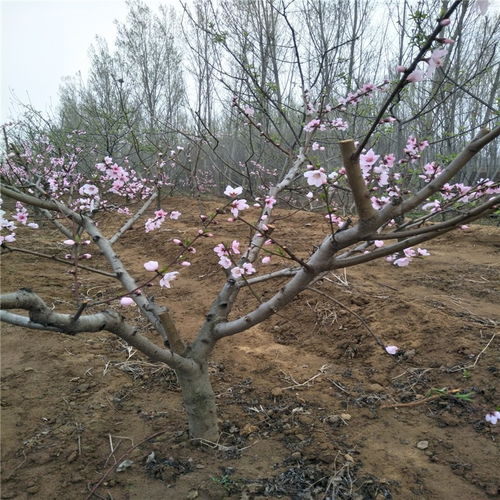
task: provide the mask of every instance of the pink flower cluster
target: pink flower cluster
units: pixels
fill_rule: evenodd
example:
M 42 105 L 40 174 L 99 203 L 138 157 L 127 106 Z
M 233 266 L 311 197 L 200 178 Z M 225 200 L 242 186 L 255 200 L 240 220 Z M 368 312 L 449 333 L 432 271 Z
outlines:
M 359 103 L 363 98 L 368 97 L 371 93 L 377 89 L 377 86 L 371 83 L 365 83 L 361 88 L 354 92 L 350 92 L 345 98 L 340 98 L 339 102 L 345 109 L 346 105 Z
M 253 274 L 257 271 L 251 263 L 244 263 L 240 266 L 233 266 L 233 260 L 229 257 L 232 256 L 241 254 L 240 249 L 240 242 L 237 240 L 233 240 L 230 247 L 226 247 L 223 243 L 216 245 L 213 250 L 219 258 L 218 264 L 225 269 L 231 269 L 231 273 L 234 278 L 238 278 L 244 275 L 249 275 Z
M 430 253 L 427 249 L 417 248 L 416 252 L 415 250 L 411 248 L 407 248 L 403 250 L 404 257 L 401 257 L 396 254 L 388 257 L 387 256 L 386 260 L 394 265 L 398 267 L 404 267 L 408 266 L 414 257 L 423 257 L 430 256 Z
M 407 155 L 410 162 L 413 163 L 421 157 L 420 153 L 424 150 L 429 146 L 429 142 L 425 140 L 420 142 L 418 142 L 416 138 L 412 136 L 410 136 L 404 149 L 404 151 Z
M 169 213 L 161 209 L 154 212 L 154 217 L 148 219 L 145 223 L 145 232 L 147 233 L 154 230 L 159 228 L 165 222 L 167 215 L 172 220 L 178 220 L 182 213 L 178 211 L 173 211 Z
M 239 216 L 239 212 L 245 210 L 249 208 L 249 206 L 246 199 L 235 199 L 231 204 L 231 208 L 230 210 L 234 218 L 236 218 Z M 227 185 L 224 194 L 232 198 L 237 198 L 243 192 L 243 188 L 241 186 L 232 188 L 234 187 Z
M 320 118 L 316 118 L 307 123 L 304 127 L 304 132 L 312 132 L 316 130 L 322 131 L 326 131 L 328 129 L 334 129 L 343 131 L 348 129 L 348 123 L 341 119 L 342 118 L 337 118 L 330 121 L 326 120 L 322 121 Z

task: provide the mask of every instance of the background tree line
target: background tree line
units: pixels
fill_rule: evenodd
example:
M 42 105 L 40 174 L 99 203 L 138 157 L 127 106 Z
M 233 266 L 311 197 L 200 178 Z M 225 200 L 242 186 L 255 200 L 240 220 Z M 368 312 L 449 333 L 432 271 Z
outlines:
M 78 77 L 67 78 L 61 87 L 58 109 L 54 116 L 46 117 L 29 108 L 11 133 L 24 143 L 45 135 L 64 152 L 67 135 L 78 129 L 86 132 L 78 138 L 88 153 L 80 159 L 82 168 L 90 168 L 106 154 L 121 162 L 127 159 L 139 171 L 154 175 L 173 190 L 207 192 L 226 184 L 245 185 L 255 196 L 288 167 L 289 154 L 300 141 L 305 124 L 328 105 L 333 107 L 369 82 L 380 89 L 335 113 L 350 126 L 348 131 L 329 131 L 317 137 L 324 150 L 317 150 L 317 160 L 328 172 L 341 165 L 335 143 L 346 137 L 361 137 L 371 125 L 385 95 L 384 84 L 400 77 L 396 67 L 410 62 L 420 43 L 435 21 L 424 13 L 447 8 L 448 0 L 387 0 L 376 3 L 372 0 L 211 0 L 153 10 L 142 0 L 131 0 L 126 21 L 116 23 L 117 38 L 113 51 L 101 36 L 90 49 L 91 68 L 87 78 Z M 447 29 L 447 36 L 454 40 L 435 75 L 404 89 L 402 98 L 389 111 L 388 117 L 397 119 L 378 129 L 370 144 L 379 154 L 402 153 L 409 135 L 431 142 L 425 157 L 447 163 L 480 129 L 498 118 L 500 67 L 498 63 L 499 15 L 481 17 L 470 1 L 465 1 Z M 484 177 L 498 180 L 498 147 L 492 144 L 461 173 L 461 181 L 469 183 Z M 418 173 L 406 167 L 405 173 L 410 183 L 418 182 Z M 260 126 L 249 128 L 244 115 Z

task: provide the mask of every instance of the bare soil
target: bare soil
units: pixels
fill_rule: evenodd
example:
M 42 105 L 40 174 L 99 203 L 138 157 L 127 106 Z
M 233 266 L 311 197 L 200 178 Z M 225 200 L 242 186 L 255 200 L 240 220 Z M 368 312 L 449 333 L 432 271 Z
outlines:
M 498 379 L 500 301 L 500 228 L 477 225 L 466 231 L 451 233 L 426 244 L 432 255 L 400 270 L 381 260 L 335 273 L 314 286 L 326 296 L 308 290 L 277 316 L 243 334 L 219 342 L 210 364 L 223 433 L 218 444 L 190 442 L 174 373 L 167 367 L 152 363 L 110 334 L 82 334 L 75 337 L 2 325 L 2 499 L 85 499 L 99 482 L 94 499 L 254 499 L 275 498 L 306 499 L 497 499 L 500 487 L 498 444 L 499 430 L 483 420 L 499 404 Z M 245 227 L 224 222 L 215 228 L 216 238 L 203 239 L 172 290 L 150 289 L 159 303 L 169 303 L 184 337 L 192 339 L 224 277 L 211 250 L 219 241 L 247 234 Z M 199 214 L 217 206 L 217 202 L 173 199 L 166 208 L 182 210 L 182 219 L 146 236 L 140 223 L 115 245 L 118 253 L 140 279 L 150 277 L 141 264 L 147 260 L 169 261 L 179 249 L 168 240 L 196 234 Z M 59 311 L 75 311 L 68 266 L 12 252 L 2 258 L 2 287 L 5 292 L 28 286 Z M 276 239 L 285 238 L 295 253 L 305 257 L 329 229 L 320 214 L 303 213 L 277 223 Z M 111 279 L 80 272 L 81 292 L 91 298 L 111 296 L 120 289 Z M 63 252 L 57 234 L 31 230 L 19 238 L 26 247 L 49 253 Z M 274 282 L 241 293 L 233 318 L 257 304 L 256 296 L 267 297 L 278 284 Z M 397 356 L 386 355 L 366 326 L 385 343 L 401 347 Z M 154 338 L 134 308 L 123 313 Z M 109 235 L 118 222 L 109 218 L 100 226 Z M 96 255 L 89 263 L 105 269 L 103 257 Z

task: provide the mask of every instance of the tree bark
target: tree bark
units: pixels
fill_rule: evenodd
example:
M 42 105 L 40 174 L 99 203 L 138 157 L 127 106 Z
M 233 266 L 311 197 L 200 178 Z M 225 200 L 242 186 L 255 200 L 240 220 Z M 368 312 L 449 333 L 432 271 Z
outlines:
M 209 378 L 208 371 L 208 365 L 205 361 L 195 373 L 191 372 L 187 373 L 183 371 L 176 371 L 179 384 L 181 388 L 184 405 L 188 416 L 189 432 L 192 439 L 203 439 L 214 443 L 218 441 L 219 435 L 215 397 Z

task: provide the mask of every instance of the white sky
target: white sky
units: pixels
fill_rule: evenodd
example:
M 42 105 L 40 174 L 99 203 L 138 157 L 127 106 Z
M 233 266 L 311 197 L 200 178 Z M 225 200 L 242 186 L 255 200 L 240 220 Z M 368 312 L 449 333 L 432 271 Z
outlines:
M 125 0 L 0 0 L 0 57 L 1 61 L 0 72 L 1 89 L 0 102 L 0 124 L 17 115 L 12 96 L 24 103 L 31 103 L 36 109 L 46 112 L 57 103 L 58 90 L 64 76 L 74 76 L 80 70 L 85 77 L 89 67 L 88 50 L 97 35 L 105 37 L 112 48 L 116 31 L 113 21 L 116 19 L 124 21 L 127 11 Z M 149 6 L 156 8 L 161 4 L 180 5 L 180 0 L 145 0 Z M 492 0 L 493 10 L 500 10 L 500 0 Z
M 97 35 L 105 37 L 111 45 L 115 38 L 114 19 L 124 20 L 127 12 L 125 0 L 0 0 L 0 22 L 1 40 L 0 44 L 1 66 L 0 74 L 1 86 L 0 111 L 0 124 L 16 116 L 15 108 L 11 101 L 13 94 L 23 103 L 31 103 L 36 109 L 47 111 L 57 103 L 58 90 L 63 77 L 75 75 L 79 71 L 86 75 L 89 63 L 88 50 Z M 145 0 L 149 6 L 156 7 L 161 4 L 174 4 L 176 0 Z

